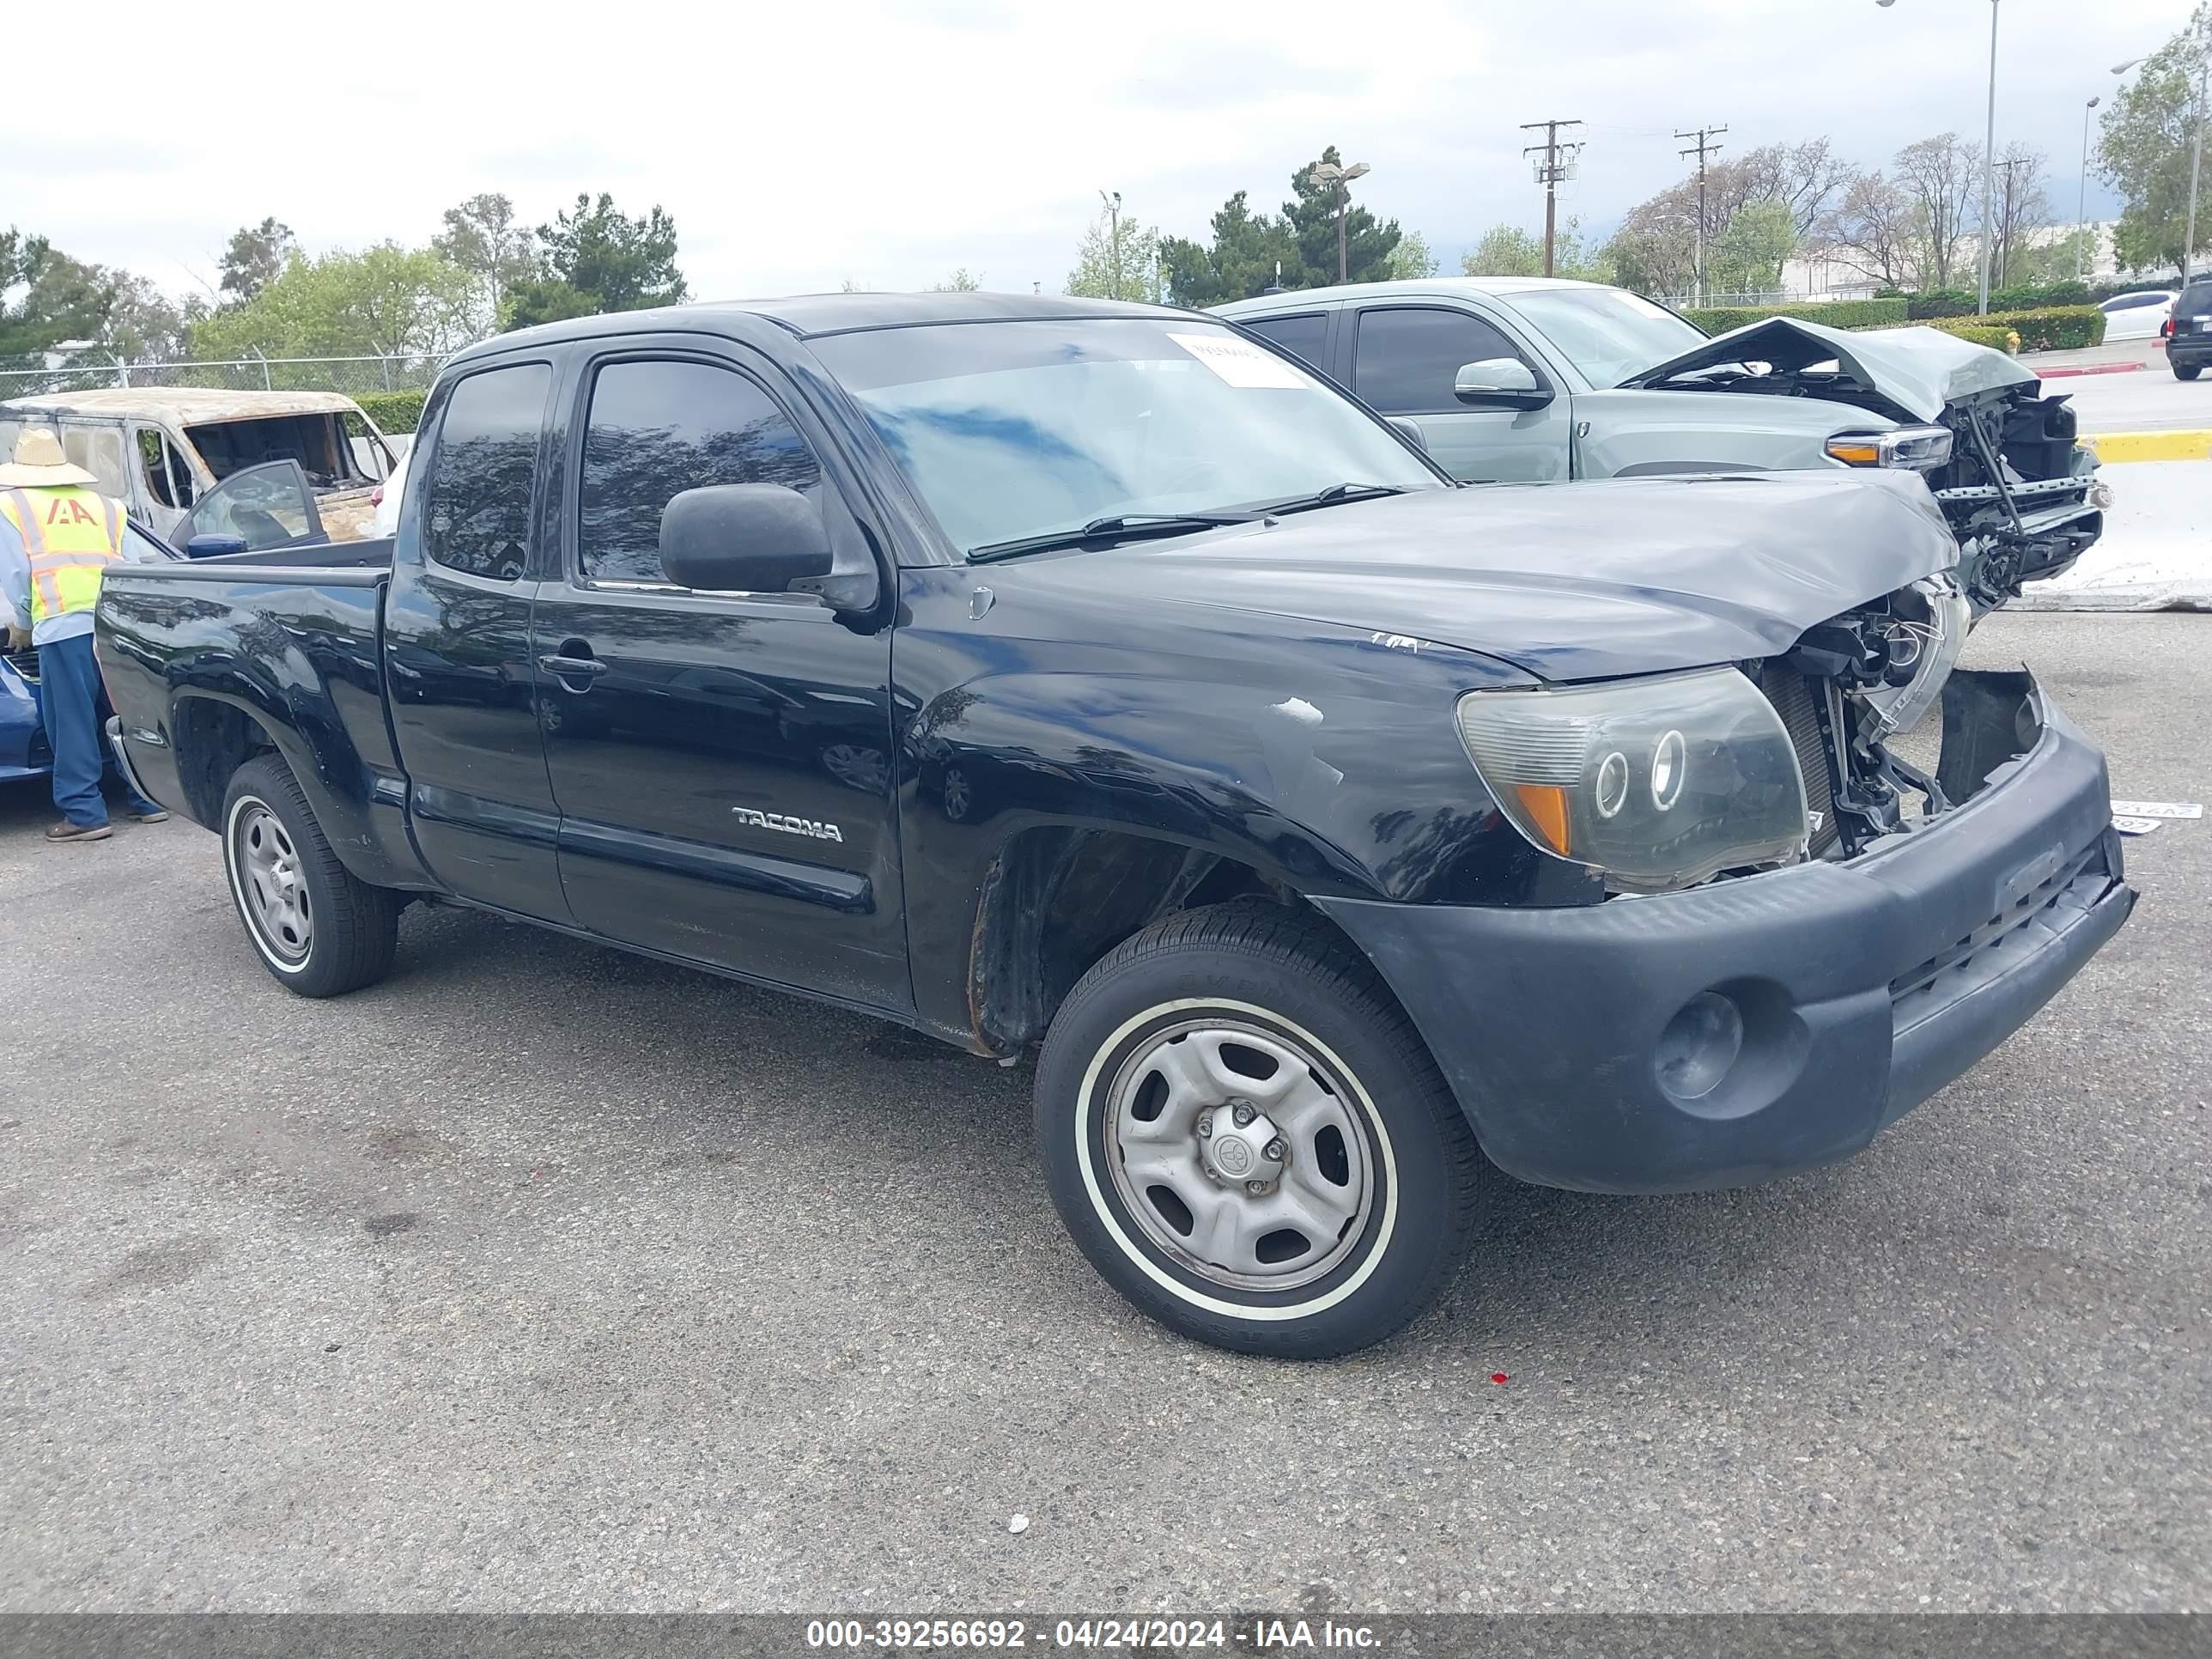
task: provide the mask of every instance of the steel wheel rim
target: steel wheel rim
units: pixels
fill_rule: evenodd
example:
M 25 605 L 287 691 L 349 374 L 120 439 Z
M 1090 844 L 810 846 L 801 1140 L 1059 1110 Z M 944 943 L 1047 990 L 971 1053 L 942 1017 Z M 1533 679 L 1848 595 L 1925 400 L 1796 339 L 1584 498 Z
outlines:
M 280 820 L 268 808 L 256 804 L 240 812 L 234 832 L 242 907 L 266 947 L 287 962 L 300 962 L 308 955 L 313 940 L 311 903 L 295 848 Z
M 1300 1042 L 1283 1032 L 1226 1015 L 1199 1016 L 1150 1032 L 1120 1065 L 1106 1091 L 1103 1119 L 1105 1162 L 1121 1206 L 1149 1245 L 1212 1285 L 1245 1291 L 1280 1292 L 1314 1284 L 1344 1266 L 1358 1249 L 1377 1195 L 1377 1162 L 1371 1137 L 1352 1090 Z

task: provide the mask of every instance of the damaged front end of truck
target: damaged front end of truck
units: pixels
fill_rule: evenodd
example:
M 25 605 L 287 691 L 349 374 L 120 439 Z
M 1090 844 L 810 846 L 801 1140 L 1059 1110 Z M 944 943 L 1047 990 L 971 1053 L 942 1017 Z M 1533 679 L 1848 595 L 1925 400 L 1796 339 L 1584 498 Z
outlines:
M 2077 441 L 2075 416 L 2066 396 L 2044 396 L 2037 376 L 2002 353 L 1924 326 L 1854 333 L 1789 319 L 1773 319 L 1730 331 L 1642 373 L 1624 385 L 1640 389 L 1789 397 L 1850 406 L 1876 418 L 1856 430 L 1847 421 L 1826 441 L 1826 459 L 1846 465 L 1908 469 L 1921 473 L 1960 544 L 1961 585 L 1976 618 L 2018 595 L 2023 583 L 2061 575 L 2100 537 L 2109 490 L 2098 478 L 2095 453 Z

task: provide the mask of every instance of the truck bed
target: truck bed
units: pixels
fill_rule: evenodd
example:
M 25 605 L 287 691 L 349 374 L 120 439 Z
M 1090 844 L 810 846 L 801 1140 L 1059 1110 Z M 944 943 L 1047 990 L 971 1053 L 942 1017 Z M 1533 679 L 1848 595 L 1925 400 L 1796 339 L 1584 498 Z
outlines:
M 418 880 L 402 826 L 403 775 L 386 716 L 381 652 L 383 590 L 390 577 L 393 542 L 383 539 L 195 560 L 114 565 L 105 574 L 95 625 L 95 647 L 117 718 L 118 741 L 130 765 L 156 799 L 211 828 L 219 823 L 230 773 L 257 749 L 278 750 L 348 864 L 365 878 L 398 886 Z

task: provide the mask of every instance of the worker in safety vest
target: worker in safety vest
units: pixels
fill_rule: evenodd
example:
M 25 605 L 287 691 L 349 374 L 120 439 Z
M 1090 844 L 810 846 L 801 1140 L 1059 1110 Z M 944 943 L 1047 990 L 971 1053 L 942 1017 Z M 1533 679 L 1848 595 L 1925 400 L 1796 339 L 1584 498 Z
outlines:
M 104 770 L 114 769 L 103 732 L 108 708 L 92 643 L 94 610 L 105 567 L 122 556 L 125 511 L 121 503 L 95 492 L 92 474 L 70 463 L 56 434 L 44 428 L 25 428 L 9 462 L 0 465 L 0 614 L 11 650 L 37 647 L 42 720 L 52 756 L 52 793 L 64 820 L 46 831 L 49 842 L 104 840 L 112 833 L 100 787 Z M 129 819 L 160 823 L 167 816 L 157 805 L 139 796 L 117 770 Z

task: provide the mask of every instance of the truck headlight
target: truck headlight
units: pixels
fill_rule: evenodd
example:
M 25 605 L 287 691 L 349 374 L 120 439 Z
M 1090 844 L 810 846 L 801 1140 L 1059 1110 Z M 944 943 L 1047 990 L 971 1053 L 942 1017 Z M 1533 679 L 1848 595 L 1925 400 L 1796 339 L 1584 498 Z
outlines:
M 1929 471 L 1942 468 L 1951 459 L 1954 441 L 1951 431 L 1938 425 L 1905 426 L 1878 433 L 1840 434 L 1828 439 L 1824 449 L 1831 458 L 1851 465 Z
M 1805 791 L 1794 748 L 1774 707 L 1735 668 L 1723 668 L 1556 690 L 1469 692 L 1456 705 L 1467 751 L 1509 821 L 1540 849 L 1603 872 L 1616 890 L 1652 893 L 1688 886 L 1728 869 L 1786 862 L 1803 847 L 1807 835 Z

